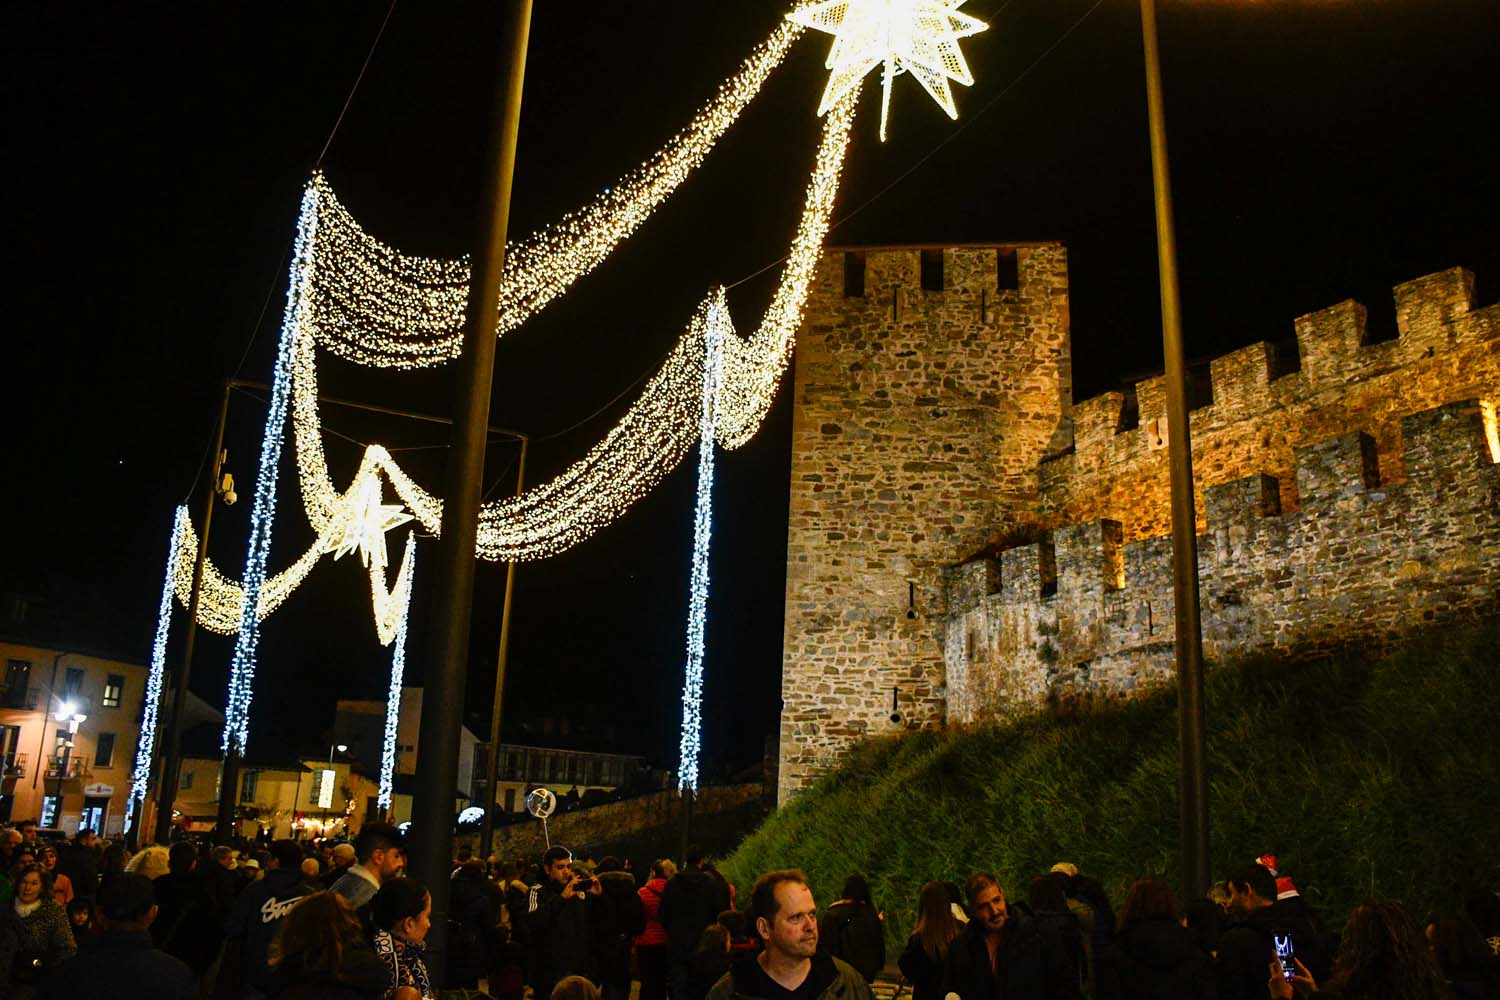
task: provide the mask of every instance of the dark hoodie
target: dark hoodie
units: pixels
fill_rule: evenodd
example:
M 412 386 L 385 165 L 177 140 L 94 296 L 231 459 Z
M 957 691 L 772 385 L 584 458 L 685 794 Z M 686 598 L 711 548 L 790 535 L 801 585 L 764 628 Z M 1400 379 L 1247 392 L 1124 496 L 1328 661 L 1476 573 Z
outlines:
M 1096 1000 L 1213 1000 L 1215 995 L 1213 967 L 1207 954 L 1202 951 L 1192 934 L 1171 919 L 1151 919 L 1138 922 L 1120 931 L 1111 945 L 1096 962 Z M 1264 993 L 1265 970 L 1262 966 L 1261 988 Z
M 230 943 L 239 942 L 239 972 L 245 982 L 265 992 L 271 992 L 282 984 L 267 961 L 270 944 L 296 901 L 316 890 L 304 880 L 301 870 L 277 867 L 268 871 L 264 878 L 249 884 L 235 900 L 225 927 L 226 937 Z
M 1306 908 L 1299 899 L 1291 898 L 1249 911 L 1228 927 L 1221 937 L 1215 967 L 1219 1000 L 1261 1000 L 1265 997 L 1269 963 L 1275 958 L 1273 932 L 1280 930 L 1289 931 L 1298 957 L 1320 983 L 1327 977 L 1329 965 L 1320 942 L 1320 935 Z

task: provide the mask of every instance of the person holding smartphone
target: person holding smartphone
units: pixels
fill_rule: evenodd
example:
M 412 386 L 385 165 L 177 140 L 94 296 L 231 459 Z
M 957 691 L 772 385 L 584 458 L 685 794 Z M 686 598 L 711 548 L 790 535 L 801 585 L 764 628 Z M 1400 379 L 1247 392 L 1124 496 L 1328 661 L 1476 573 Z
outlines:
M 602 885 L 588 874 L 574 873 L 572 853 L 565 847 L 553 846 L 543 855 L 541 883 L 532 887 L 528 897 L 527 929 L 531 963 L 530 980 L 538 997 L 549 997 L 554 985 L 568 975 L 594 979 L 592 944 L 593 913 L 590 903 L 602 899 Z

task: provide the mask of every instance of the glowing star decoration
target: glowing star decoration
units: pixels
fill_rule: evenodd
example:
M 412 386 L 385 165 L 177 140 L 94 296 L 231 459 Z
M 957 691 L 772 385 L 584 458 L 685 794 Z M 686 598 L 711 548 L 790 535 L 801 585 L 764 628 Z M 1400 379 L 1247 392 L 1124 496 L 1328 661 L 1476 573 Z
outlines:
M 391 529 L 413 519 L 400 504 L 390 505 L 383 504 L 381 479 L 375 475 L 367 475 L 358 482 L 348 499 L 345 516 L 340 530 L 327 544 L 327 550 L 333 553 L 336 560 L 358 548 L 366 568 L 373 566 L 383 568 L 388 564 L 385 534 Z
M 958 118 L 948 80 L 971 86 L 974 81 L 957 41 L 987 29 L 985 22 L 956 11 L 966 0 L 815 0 L 785 15 L 791 21 L 835 36 L 826 64 L 831 73 L 817 113 L 826 114 L 876 66 L 884 63 L 880 139 L 885 140 L 892 81 L 902 72 L 910 72 L 952 119 Z

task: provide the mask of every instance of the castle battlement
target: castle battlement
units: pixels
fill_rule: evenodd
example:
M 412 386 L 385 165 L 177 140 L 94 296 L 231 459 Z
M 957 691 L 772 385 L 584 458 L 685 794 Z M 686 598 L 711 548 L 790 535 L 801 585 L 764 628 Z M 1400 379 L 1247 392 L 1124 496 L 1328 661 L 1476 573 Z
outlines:
M 1282 515 L 1278 479 L 1261 472 L 1205 489 L 1207 537 L 1233 529 L 1237 542 L 1272 522 L 1325 521 L 1356 508 L 1362 513 L 1386 503 L 1392 515 L 1403 515 L 1402 505 L 1463 506 L 1469 492 L 1500 487 L 1500 452 L 1492 441 L 1496 407 L 1494 402 L 1469 399 L 1410 416 L 1401 420 L 1408 474 L 1402 482 L 1382 483 L 1373 438 L 1360 430 L 1297 449 L 1297 478 L 1304 505 L 1298 512 Z M 1155 537 L 1124 543 L 1119 521 L 1100 519 L 1056 528 L 1041 540 L 1004 549 L 995 557 L 981 557 L 950 568 L 946 574 L 947 614 L 963 615 L 991 597 L 1002 603 L 1021 603 L 1105 591 L 1129 592 L 1132 583 L 1157 574 L 1140 572 L 1167 539 Z
M 1211 360 L 1203 403 L 1190 412 L 1201 526 L 1205 505 L 1200 489 L 1258 470 L 1278 478 L 1282 508 L 1293 511 L 1301 504 L 1296 452 L 1302 445 L 1358 426 L 1370 433 L 1378 463 L 1392 482 L 1405 474 L 1396 407 L 1434 405 L 1457 398 L 1493 395 L 1500 386 L 1500 305 L 1474 310 L 1472 273 L 1457 267 L 1394 287 L 1397 338 L 1369 343 L 1366 308 L 1352 299 L 1295 319 L 1295 344 L 1255 343 Z M 1116 391 L 1081 401 L 1072 407 L 1072 447 L 1045 459 L 1041 469 L 1043 522 L 1065 523 L 1097 516 L 1120 519 L 1127 539 L 1162 533 L 1169 517 L 1166 502 L 1168 425 L 1164 376 L 1136 382 L 1133 400 Z
M 780 765 L 783 798 L 832 765 L 849 744 L 869 734 L 997 717 L 1068 692 L 1124 693 L 1171 674 L 1173 617 L 1165 386 L 1159 377 L 1073 404 L 1066 250 L 1058 243 L 946 247 L 840 247 L 825 251 L 796 350 Z M 1363 306 L 1350 300 L 1295 319 L 1287 341 L 1251 344 L 1212 360 L 1198 382 L 1192 422 L 1206 653 L 1215 658 L 1258 649 L 1315 650 L 1346 641 L 1393 636 L 1455 614 L 1500 612 L 1500 439 L 1493 403 L 1500 400 L 1500 307 L 1474 308 L 1472 275 L 1454 268 L 1394 288 L 1394 335 L 1384 340 Z
M 1355 639 L 1368 645 L 1399 637 L 1439 619 L 1500 612 L 1500 461 L 1494 402 L 1467 399 L 1408 416 L 1401 421 L 1408 476 L 1399 484 L 1381 481 L 1372 437 L 1357 431 L 1298 449 L 1297 474 L 1304 504 L 1298 512 L 1280 513 L 1277 480 L 1259 473 L 1207 489 L 1208 531 L 1199 539 L 1200 595 L 1205 650 L 1212 656 L 1317 650 Z M 1172 675 L 1173 595 L 1170 537 L 1151 537 L 1122 544 L 1120 523 L 1102 519 L 1058 528 L 1048 538 L 950 568 L 946 573 L 947 599 L 944 640 L 950 721 L 977 722 L 1026 709 L 1042 699 L 1086 693 L 1124 694 Z

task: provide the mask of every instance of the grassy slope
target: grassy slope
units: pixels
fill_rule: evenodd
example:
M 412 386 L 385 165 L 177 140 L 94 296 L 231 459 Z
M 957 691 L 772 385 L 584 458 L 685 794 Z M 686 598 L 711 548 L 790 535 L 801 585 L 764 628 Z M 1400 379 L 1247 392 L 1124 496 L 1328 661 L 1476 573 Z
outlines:
M 1310 663 L 1253 662 L 1211 671 L 1208 694 L 1213 870 L 1215 878 L 1269 850 L 1335 925 L 1358 899 L 1375 894 L 1403 899 L 1418 912 L 1456 907 L 1459 886 L 1500 879 L 1500 626 L 1438 633 L 1372 664 L 1353 656 Z M 757 874 L 778 867 L 802 867 L 824 904 L 836 898 L 845 874 L 866 874 L 894 943 L 909 933 L 919 887 L 928 878 L 962 879 L 973 868 L 993 869 L 1012 894 L 1063 858 L 1102 879 L 1117 904 L 1132 877 L 1157 872 L 1177 882 L 1176 693 L 1167 691 L 1066 717 L 1051 713 L 996 727 L 872 740 L 857 748 L 845 765 L 770 818 L 721 866 L 744 894 Z

